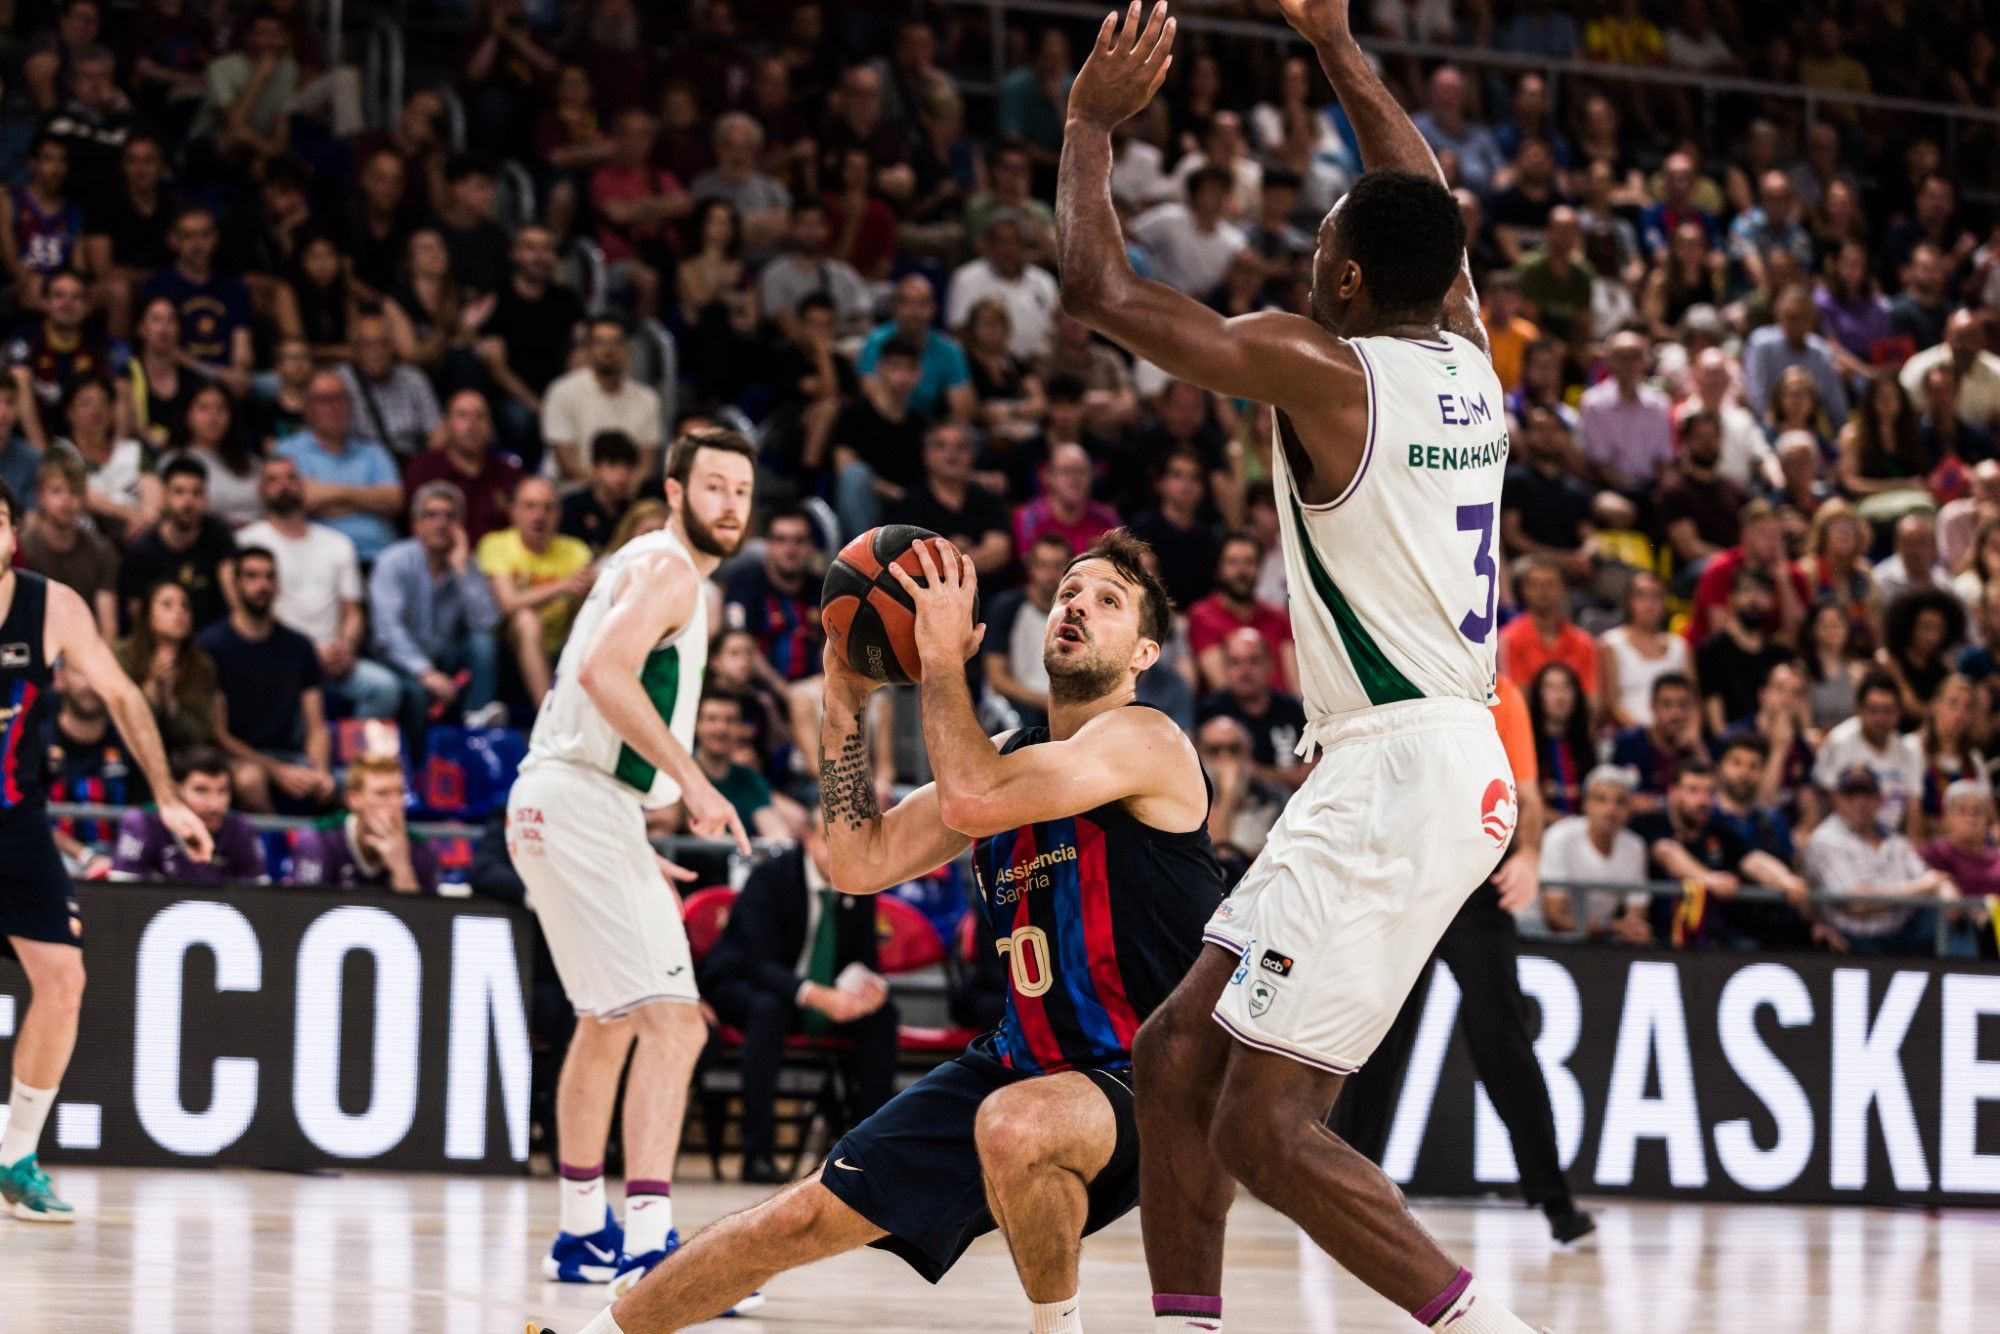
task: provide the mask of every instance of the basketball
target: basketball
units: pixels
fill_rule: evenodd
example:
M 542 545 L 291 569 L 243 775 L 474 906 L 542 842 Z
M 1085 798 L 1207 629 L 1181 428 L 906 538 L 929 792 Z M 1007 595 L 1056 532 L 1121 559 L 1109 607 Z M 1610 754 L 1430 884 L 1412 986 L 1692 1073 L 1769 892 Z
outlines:
M 840 551 L 826 574 L 822 596 L 822 625 L 836 653 L 858 673 L 891 684 L 913 684 L 921 678 L 921 668 L 914 639 L 914 607 L 907 591 L 889 570 L 896 564 L 923 586 L 926 582 L 914 543 L 939 537 L 921 526 L 893 524 L 880 526 L 858 535 Z

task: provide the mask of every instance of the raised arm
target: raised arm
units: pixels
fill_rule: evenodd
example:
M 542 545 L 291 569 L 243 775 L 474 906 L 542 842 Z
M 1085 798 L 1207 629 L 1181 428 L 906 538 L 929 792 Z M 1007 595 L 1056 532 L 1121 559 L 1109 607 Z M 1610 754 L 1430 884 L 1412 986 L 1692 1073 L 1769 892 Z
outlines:
M 1355 133 L 1365 169 L 1385 168 L 1432 176 L 1448 185 L 1429 144 L 1371 66 L 1355 38 L 1350 23 L 1350 0 L 1277 0 L 1287 20 L 1312 46 Z M 1491 354 L 1471 277 L 1468 257 L 1446 299 L 1444 327 Z
M 1270 403 L 1297 414 L 1333 399 L 1360 399 L 1363 375 L 1356 357 L 1341 341 L 1309 319 L 1279 312 L 1261 312 L 1229 319 L 1165 284 L 1140 279 L 1132 269 L 1111 198 L 1112 128 L 1144 109 L 1170 66 L 1175 21 L 1166 18 L 1164 0 L 1156 5 L 1142 31 L 1137 0 L 1120 27 L 1117 14 L 1108 16 L 1070 94 L 1057 191 L 1058 258 L 1063 306 L 1072 316 L 1173 376 L 1229 396 Z M 1326 394 L 1328 375 L 1352 379 L 1353 394 Z

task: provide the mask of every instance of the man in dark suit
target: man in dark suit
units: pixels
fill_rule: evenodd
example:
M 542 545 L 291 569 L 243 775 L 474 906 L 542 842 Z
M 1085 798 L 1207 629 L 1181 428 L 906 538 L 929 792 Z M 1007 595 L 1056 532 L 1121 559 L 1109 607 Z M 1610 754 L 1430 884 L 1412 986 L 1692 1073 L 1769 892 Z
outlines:
M 803 846 L 761 865 L 747 880 L 722 935 L 700 968 L 700 990 L 723 1022 L 742 1032 L 743 1181 L 776 1185 L 787 1180 L 774 1163 L 776 1085 L 787 1035 L 796 1031 L 845 1039 L 853 1044 L 847 1070 L 854 1116 L 864 1120 L 892 1096 L 897 1046 L 898 1015 L 878 974 L 874 900 L 834 892 L 826 874 L 827 848 L 816 808 L 809 816 Z

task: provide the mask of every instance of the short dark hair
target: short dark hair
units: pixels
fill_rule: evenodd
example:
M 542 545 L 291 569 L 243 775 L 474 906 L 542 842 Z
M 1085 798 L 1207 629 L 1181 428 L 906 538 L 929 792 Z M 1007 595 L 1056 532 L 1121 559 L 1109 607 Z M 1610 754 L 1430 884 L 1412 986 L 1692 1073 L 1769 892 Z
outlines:
M 236 554 L 236 558 L 239 570 L 243 562 L 253 559 L 262 559 L 272 564 L 275 571 L 276 563 L 275 553 L 269 548 L 259 545 L 249 545 L 239 548 Z
M 1722 432 L 1722 419 L 1719 413 L 1711 409 L 1704 408 L 1688 413 L 1681 418 L 1680 429 L 1683 437 L 1692 426 L 1703 425 L 1713 427 L 1719 436 Z
M 231 777 L 232 771 L 228 760 L 219 749 L 209 746 L 195 746 L 180 752 L 175 756 L 172 769 L 176 782 L 183 782 L 193 774 L 226 778 Z
M 801 316 L 810 311 L 823 309 L 837 314 L 837 307 L 830 295 L 823 291 L 814 291 L 801 298 L 794 310 L 794 315 Z
M 698 428 L 685 432 L 675 439 L 668 449 L 665 464 L 665 477 L 686 486 L 695 458 L 702 449 L 710 449 L 741 455 L 755 467 L 758 458 L 756 446 L 743 435 L 735 431 L 712 426 Z
M 444 177 L 447 184 L 454 184 L 474 176 L 497 177 L 500 170 L 494 160 L 485 154 L 474 151 L 462 151 L 449 156 L 444 167 Z
M 1065 569 L 1065 576 L 1079 564 L 1091 560 L 1101 560 L 1110 564 L 1121 578 L 1141 590 L 1142 596 L 1139 630 L 1144 637 L 1165 645 L 1175 607 L 1162 581 L 1147 569 L 1146 559 L 1153 554 L 1150 544 L 1121 527 L 1105 531 L 1088 549 L 1073 557 Z
M 1248 531 L 1237 530 L 1225 534 L 1217 546 L 1217 562 L 1219 567 L 1223 555 L 1232 545 L 1247 544 L 1252 547 L 1259 559 L 1264 555 L 1264 546 L 1261 540 Z
M 1775 590 L 1775 584 L 1771 577 L 1762 571 L 1745 564 L 1738 567 L 1733 576 L 1730 587 L 1732 595 L 1736 589 L 1747 587 L 1758 588 L 1768 593 Z
M 1228 191 L 1234 189 L 1234 179 L 1229 170 L 1223 167 L 1213 164 L 1201 166 L 1190 173 L 1186 182 L 1187 199 L 1191 203 L 1204 187 L 1214 185 Z
M 774 525 L 782 521 L 804 523 L 807 527 L 809 535 L 817 532 L 817 525 L 811 513 L 801 505 L 793 504 L 787 504 L 774 507 L 765 514 L 763 527 L 767 535 Z
M 1714 777 L 1715 769 L 1708 759 L 1698 756 L 1691 756 L 1674 766 L 1669 786 L 1678 785 L 1685 777 Z
M 1733 752 L 1739 750 L 1749 750 L 1760 760 L 1768 759 L 1771 749 L 1769 741 L 1760 734 L 1752 732 L 1740 732 L 1727 737 L 1720 747 L 1717 758 L 1718 762 L 1724 761 Z
M 169 460 L 160 470 L 159 474 L 162 487 L 169 486 L 176 477 L 188 476 L 197 477 L 205 486 L 209 479 L 209 469 L 201 460 L 183 452 Z
M 735 707 L 741 714 L 743 705 L 742 699 L 737 695 L 712 686 L 704 686 L 698 701 L 698 709 L 710 703 L 724 703 Z
M 1871 670 L 1863 676 L 1856 687 L 1855 698 L 1857 707 L 1872 693 L 1884 692 L 1889 694 L 1900 703 L 1901 693 L 1894 677 L 1882 670 Z
M 1461 271 L 1466 249 L 1466 228 L 1456 200 L 1439 178 L 1399 170 L 1377 169 L 1362 174 L 1331 217 L 1345 255 L 1361 268 L 1364 284 L 1380 316 L 1433 319 Z
M 1288 189 L 1296 192 L 1302 189 L 1302 179 L 1298 173 L 1287 168 L 1277 167 L 1264 172 L 1262 178 L 1262 189 L 1266 191 L 1273 189 Z
M 601 327 L 609 326 L 614 328 L 621 337 L 628 338 L 632 335 L 632 323 L 617 311 L 605 310 L 590 316 L 586 323 L 587 332 L 594 333 Z
M 636 465 L 640 459 L 637 445 L 627 433 L 612 429 L 599 432 L 590 439 L 589 456 L 592 464 L 615 464 Z
M 1050 402 L 1069 404 L 1084 402 L 1088 392 L 1088 386 L 1082 377 L 1067 371 L 1058 371 L 1050 375 L 1044 387 L 1045 398 Z
M 1043 531 L 1029 545 L 1028 552 L 1031 553 L 1045 547 L 1053 546 L 1062 552 L 1066 560 L 1074 556 L 1074 547 L 1067 538 L 1054 531 Z
M 1649 693 L 1649 702 L 1656 701 L 1665 689 L 1680 689 L 1693 693 L 1693 682 L 1686 674 L 1678 672 L 1666 672 L 1657 677 L 1653 682 Z
M 916 362 L 921 364 L 923 353 L 921 345 L 911 338 L 898 336 L 889 340 L 883 347 L 879 355 L 878 362 L 892 357 Z

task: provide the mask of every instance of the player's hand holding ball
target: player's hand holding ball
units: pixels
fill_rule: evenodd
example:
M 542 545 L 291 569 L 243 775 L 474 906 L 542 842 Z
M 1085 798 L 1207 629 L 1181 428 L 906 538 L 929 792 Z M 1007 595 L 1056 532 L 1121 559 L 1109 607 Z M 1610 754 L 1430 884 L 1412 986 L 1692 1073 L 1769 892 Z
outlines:
M 915 610 L 915 644 L 923 669 L 954 670 L 977 652 L 984 638 L 985 626 L 977 621 L 977 574 L 971 562 L 948 539 L 936 538 L 912 544 L 924 579 L 920 582 L 897 563 L 889 570 L 909 595 Z
M 1117 11 L 1107 15 L 1091 51 L 1071 87 L 1067 112 L 1071 118 L 1107 130 L 1133 117 L 1148 104 L 1161 85 L 1172 62 L 1171 51 L 1177 21 L 1168 17 L 1166 0 L 1158 0 L 1141 28 L 1142 3 L 1133 0 L 1121 21 Z
M 923 564 L 933 543 L 955 569 L 960 557 L 954 546 L 929 530 L 909 525 L 885 525 L 859 534 L 840 551 L 826 577 L 822 595 L 822 624 L 827 634 L 826 685 L 828 696 L 858 707 L 873 690 L 884 684 L 913 684 L 925 671 L 919 640 L 923 592 L 938 579 L 939 558 Z M 976 583 L 968 566 L 966 575 L 972 582 L 955 597 L 961 618 L 959 663 L 971 656 L 979 644 Z

